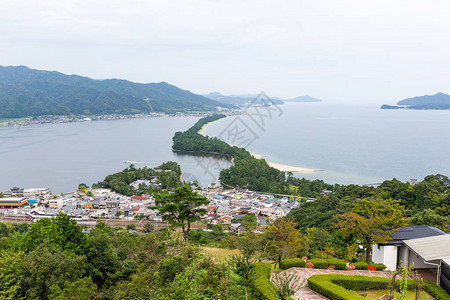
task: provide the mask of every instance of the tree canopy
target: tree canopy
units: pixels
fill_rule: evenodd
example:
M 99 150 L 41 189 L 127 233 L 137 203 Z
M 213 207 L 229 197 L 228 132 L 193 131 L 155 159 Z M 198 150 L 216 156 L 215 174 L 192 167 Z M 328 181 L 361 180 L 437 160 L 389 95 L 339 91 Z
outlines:
M 152 207 L 153 209 L 157 209 L 164 220 L 170 223 L 175 227 L 181 227 L 185 240 L 188 241 L 192 223 L 200 220 L 202 216 L 206 214 L 206 210 L 198 207 L 209 203 L 209 200 L 205 197 L 199 195 L 191 190 L 186 184 L 178 188 L 172 193 L 166 194 L 157 194 L 155 202 L 156 206 Z
M 362 241 L 366 252 L 366 262 L 370 264 L 371 256 L 371 248 L 373 243 L 383 243 L 388 241 L 390 235 L 401 227 L 407 225 L 406 220 L 403 216 L 403 208 L 398 201 L 390 199 L 362 199 L 358 201 L 350 212 L 336 216 L 339 221 L 337 227 L 341 228 L 343 232 Z

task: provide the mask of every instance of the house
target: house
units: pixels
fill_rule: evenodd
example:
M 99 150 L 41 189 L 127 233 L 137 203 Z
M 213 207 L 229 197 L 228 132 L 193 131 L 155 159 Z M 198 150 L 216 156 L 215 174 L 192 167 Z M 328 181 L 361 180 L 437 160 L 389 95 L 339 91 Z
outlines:
M 150 180 L 146 180 L 138 179 L 130 184 L 131 188 L 135 190 L 137 190 L 141 187 L 146 190 L 150 188 L 151 185 L 152 187 L 152 181 Z
M 51 192 L 49 188 L 31 188 L 23 190 L 23 196 L 27 198 L 37 199 L 42 200 L 48 200 L 51 196 Z
M 329 196 L 332 192 L 333 191 L 327 190 L 323 190 L 322 193 L 322 195 L 327 196 Z
M 382 263 L 387 266 L 387 270 L 396 270 L 400 264 L 404 265 L 406 262 L 413 263 L 414 261 L 414 268 L 428 268 L 430 265 L 425 264 L 420 260 L 413 259 L 414 256 L 405 244 L 406 241 L 416 239 L 437 236 L 446 235 L 446 233 L 434 227 L 422 225 L 420 226 L 407 226 L 401 228 L 390 236 L 391 239 L 388 243 L 373 245 L 372 254 L 372 259 L 374 263 Z
M 133 216 L 134 210 L 131 208 L 125 208 L 124 211 L 124 216 Z
M 14 187 L 10 189 L 11 190 L 3 193 L 4 196 L 15 197 L 24 197 L 23 193 L 25 189 L 17 187 Z
M 117 208 L 119 206 L 119 202 L 115 201 L 106 201 L 106 208 Z
M 49 207 L 53 209 L 61 209 L 63 205 L 63 199 L 61 198 L 57 198 L 55 199 L 50 199 L 49 202 Z
M 149 197 L 137 196 L 132 196 L 131 199 L 131 201 L 145 201 L 150 199 Z
M 26 198 L 24 197 L 3 197 L 5 198 L 0 198 L 0 209 L 5 209 L 20 208 L 27 204 L 28 203 Z
M 239 223 L 235 223 L 230 225 L 230 229 L 238 234 L 241 234 L 243 230 L 243 226 Z
M 231 217 L 229 216 L 223 216 L 220 218 L 221 222 L 223 222 L 225 224 L 230 224 L 231 222 Z
M 413 265 L 414 269 L 418 268 L 423 269 L 436 269 L 436 283 L 445 289 L 450 294 L 450 234 L 443 234 L 445 235 L 440 235 L 422 238 L 407 240 L 403 242 L 408 250 L 405 253 L 404 261 L 403 265 Z

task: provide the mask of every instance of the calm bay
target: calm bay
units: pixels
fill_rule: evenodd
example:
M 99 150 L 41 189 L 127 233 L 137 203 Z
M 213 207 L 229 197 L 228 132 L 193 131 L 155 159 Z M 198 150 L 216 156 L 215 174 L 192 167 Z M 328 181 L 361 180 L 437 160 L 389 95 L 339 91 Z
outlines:
M 400 180 L 421 179 L 426 175 L 439 173 L 450 176 L 450 111 L 381 110 L 374 106 L 333 105 L 324 103 L 289 103 L 279 106 L 280 111 L 274 112 L 271 118 L 266 118 L 262 127 L 255 125 L 255 119 L 247 116 L 238 116 L 258 137 L 247 147 L 250 152 L 265 155 L 266 160 L 276 163 L 323 170 L 311 173 L 294 173 L 295 176 L 310 179 L 322 179 L 327 182 L 346 184 L 352 183 L 363 184 L 379 183 L 386 179 L 396 178 Z M 176 161 L 181 165 L 185 179 L 197 179 L 203 186 L 216 181 L 221 168 L 229 167 L 228 161 L 171 152 L 172 138 L 175 132 L 186 130 L 197 121 L 199 117 L 159 117 L 101 121 L 61 124 L 45 124 L 26 127 L 0 128 L 0 192 L 15 186 L 26 187 L 50 187 L 54 193 L 73 191 L 82 181 L 90 185 L 101 180 L 107 175 L 121 170 L 128 166 L 124 161 L 135 161 L 137 167 L 147 166 L 154 167 L 165 161 Z M 203 133 L 212 136 L 223 136 L 229 125 L 237 117 L 230 117 L 211 124 Z

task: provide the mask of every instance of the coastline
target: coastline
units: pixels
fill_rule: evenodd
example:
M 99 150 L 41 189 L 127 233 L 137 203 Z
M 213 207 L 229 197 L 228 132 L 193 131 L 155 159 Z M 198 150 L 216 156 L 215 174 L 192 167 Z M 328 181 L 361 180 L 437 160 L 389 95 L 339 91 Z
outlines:
M 287 165 L 283 164 L 275 163 L 267 161 L 267 162 L 269 166 L 284 172 L 300 173 L 309 174 L 323 171 L 325 170 L 319 169 L 315 169 L 296 166 Z M 200 130 L 197 132 L 201 135 L 206 137 L 207 136 L 205 132 L 209 125 L 224 119 L 220 119 L 215 121 L 204 124 Z M 265 159 L 266 156 L 264 155 L 259 154 L 251 153 L 252 156 L 258 159 Z M 233 164 L 234 166 L 234 161 Z
M 197 132 L 201 135 L 206 137 L 207 135 L 204 133 L 205 131 L 208 127 L 210 125 L 221 120 L 226 119 L 226 116 L 225 118 L 217 120 L 204 124 L 200 130 Z
M 325 170 L 317 169 L 307 168 L 282 164 L 265 161 L 269 164 L 268 165 L 274 168 L 284 172 L 301 173 L 312 173 L 324 171 Z M 258 159 L 265 159 L 266 155 L 257 154 L 251 153 L 252 156 Z
M 113 120 L 126 119 L 143 118 L 166 117 L 183 117 L 187 116 L 200 117 L 204 117 L 206 113 L 204 112 L 179 112 L 171 114 L 160 112 L 150 112 L 152 113 L 130 114 L 125 115 L 121 114 L 90 115 L 62 115 L 40 116 L 34 118 L 30 117 L 6 119 L 0 119 L 0 128 L 13 127 L 18 127 L 35 125 L 48 124 L 55 124 L 74 123 L 95 121 L 102 120 Z

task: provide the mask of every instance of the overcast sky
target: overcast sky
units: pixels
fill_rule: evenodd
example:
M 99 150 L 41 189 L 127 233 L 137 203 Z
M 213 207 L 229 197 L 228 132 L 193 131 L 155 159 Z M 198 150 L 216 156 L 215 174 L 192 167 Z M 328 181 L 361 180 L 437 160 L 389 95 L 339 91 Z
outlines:
M 196 93 L 220 92 L 224 94 L 255 93 L 263 90 L 270 96 L 289 97 L 309 95 L 331 102 L 350 101 L 393 103 L 404 98 L 439 92 L 450 93 L 450 1 L 377 0 L 331 1 L 274 1 L 254 0 L 192 1 L 110 0 L 104 1 L 88 0 L 76 1 L 54 0 L 0 0 L 0 65 L 25 65 L 30 67 L 98 78 L 120 78 L 138 82 L 156 82 L 165 81 Z

